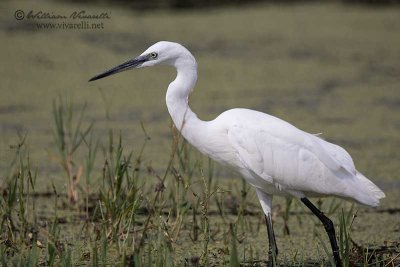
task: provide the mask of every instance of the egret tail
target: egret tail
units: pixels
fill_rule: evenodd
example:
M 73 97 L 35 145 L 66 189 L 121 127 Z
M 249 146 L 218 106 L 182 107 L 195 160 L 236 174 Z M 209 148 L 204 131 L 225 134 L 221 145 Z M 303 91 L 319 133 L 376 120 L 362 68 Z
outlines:
M 384 198 L 385 196 L 384 192 L 379 188 L 372 182 L 361 173 L 357 171 L 356 176 L 357 180 L 356 178 L 355 182 L 357 186 L 357 191 L 354 192 L 354 197 L 359 203 L 370 206 L 375 207 L 379 206 L 380 202 L 380 199 Z

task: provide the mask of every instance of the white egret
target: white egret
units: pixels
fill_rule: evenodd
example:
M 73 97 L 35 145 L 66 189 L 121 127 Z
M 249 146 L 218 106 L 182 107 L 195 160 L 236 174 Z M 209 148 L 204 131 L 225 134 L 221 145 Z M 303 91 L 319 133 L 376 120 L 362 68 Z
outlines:
M 243 176 L 255 189 L 265 216 L 268 234 L 270 264 L 274 261 L 278 251 L 276 246 L 271 217 L 272 195 L 295 197 L 305 204 L 319 219 L 323 224 L 329 238 L 336 266 L 342 266 L 335 234 L 334 226 L 331 220 L 327 217 L 309 201 L 308 197 L 334 196 L 354 201 L 369 206 L 376 207 L 385 195 L 379 188 L 356 169 L 350 155 L 341 147 L 323 140 L 317 136 L 303 131 L 280 119 L 270 115 L 253 110 L 238 108 L 225 111 L 212 121 L 202 121 L 193 113 L 188 104 L 188 97 L 195 85 L 197 78 L 197 63 L 192 54 L 184 47 L 177 43 L 162 41 L 153 45 L 140 55 L 120 65 L 91 78 L 92 81 L 129 69 L 165 64 L 175 67 L 177 71 L 176 79 L 169 84 L 166 96 L 166 104 L 174 123 L 186 140 L 204 154 L 218 162 L 231 167 Z

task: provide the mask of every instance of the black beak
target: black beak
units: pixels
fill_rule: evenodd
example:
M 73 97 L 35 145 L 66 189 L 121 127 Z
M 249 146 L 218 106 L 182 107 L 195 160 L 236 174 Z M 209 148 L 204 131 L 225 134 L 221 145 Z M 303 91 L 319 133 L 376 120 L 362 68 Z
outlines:
M 90 79 L 89 82 L 92 81 L 93 81 L 112 75 L 129 69 L 138 67 L 139 66 L 143 63 L 148 60 L 148 57 L 144 56 L 140 56 L 133 59 L 119 65 L 113 68 L 95 76 Z

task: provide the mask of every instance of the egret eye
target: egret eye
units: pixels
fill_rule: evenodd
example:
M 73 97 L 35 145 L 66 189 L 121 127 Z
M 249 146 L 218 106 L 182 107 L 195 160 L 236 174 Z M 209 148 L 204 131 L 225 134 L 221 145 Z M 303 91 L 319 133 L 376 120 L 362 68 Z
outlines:
M 158 55 L 156 52 L 152 52 L 150 55 L 150 56 L 152 59 L 156 59 Z

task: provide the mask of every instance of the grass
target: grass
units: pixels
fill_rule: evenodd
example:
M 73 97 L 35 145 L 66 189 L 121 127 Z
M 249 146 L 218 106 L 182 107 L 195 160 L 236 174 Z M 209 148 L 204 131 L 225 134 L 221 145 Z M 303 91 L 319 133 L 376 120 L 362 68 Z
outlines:
M 67 189 L 68 198 L 71 203 L 76 203 L 78 199 L 77 190 L 77 186 L 83 173 L 83 166 L 74 161 L 74 156 L 76 151 L 84 140 L 86 139 L 91 130 L 93 123 L 89 125 L 86 129 L 81 130 L 81 126 L 86 107 L 85 104 L 79 111 L 78 119 L 74 114 L 75 112 L 71 98 L 72 97 L 64 97 L 57 100 L 53 101 L 53 113 L 55 129 L 53 134 L 55 143 L 58 150 L 58 156 L 52 155 L 53 160 L 57 162 L 66 174 L 68 191 Z M 86 179 L 91 171 L 91 166 L 93 163 L 93 154 L 89 144 L 89 154 L 86 169 Z M 76 118 L 76 122 L 72 121 Z
M 49 266 L 72 266 L 83 264 L 94 266 L 114 265 L 157 266 L 196 265 L 207 266 L 214 265 L 233 266 L 263 264 L 266 259 L 259 247 L 253 247 L 251 239 L 261 233 L 264 226 L 259 221 L 255 223 L 253 217 L 263 218 L 260 211 L 254 211 L 247 199 L 249 188 L 244 181 L 240 189 L 223 190 L 218 182 L 214 180 L 214 165 L 209 161 L 204 169 L 202 162 L 182 138 L 175 128 L 171 127 L 173 137 L 170 162 L 161 177 L 151 166 L 142 169 L 141 163 L 146 144 L 150 139 L 143 127 L 145 137 L 143 146 L 136 155 L 131 151 L 125 151 L 121 134 L 116 138 L 111 128 L 106 144 L 94 140 L 92 123 L 81 131 L 82 111 L 77 113 L 77 121 L 70 109 L 63 108 L 64 98 L 54 104 L 53 112 L 57 118 L 54 122 L 56 130 L 54 137 L 59 145 L 67 133 L 83 139 L 77 143 L 72 141 L 74 154 L 86 149 L 82 166 L 87 176 L 85 188 L 79 184 L 84 182 L 76 178 L 75 195 L 86 194 L 84 198 L 71 201 L 70 184 L 65 188 L 65 192 L 58 192 L 53 184 L 53 192 L 45 197 L 54 201 L 51 213 L 44 218 L 37 212 L 35 192 L 38 171 L 32 171 L 28 150 L 25 144 L 28 135 L 22 136 L 14 147 L 15 156 L 11 163 L 10 174 L 5 180 L 0 206 L 2 212 L 0 256 L 3 265 L 24 266 L 44 265 Z M 351 237 L 351 228 L 357 215 L 352 206 L 345 215 L 343 209 L 339 219 L 339 244 L 344 266 L 391 265 L 398 264 L 398 243 L 373 251 L 354 242 Z M 283 236 L 289 236 L 288 223 L 290 217 L 300 217 L 291 211 L 292 201 L 287 199 L 285 209 L 279 216 L 283 221 Z M 285 266 L 294 266 L 311 264 L 306 258 L 295 255 L 292 259 L 285 258 L 279 262 Z M 236 213 L 226 212 L 228 203 L 224 203 L 219 196 L 229 195 L 237 201 Z M 331 253 L 321 232 L 321 226 L 318 222 L 314 229 L 328 259 Z M 75 212 L 81 229 L 71 237 L 62 233 L 73 232 L 74 216 L 65 214 L 69 209 Z M 96 190 L 89 189 L 92 172 L 102 176 Z M 332 216 L 340 205 L 333 199 L 328 206 Z M 102 147 L 104 161 L 96 161 L 98 147 Z M 217 216 L 211 216 L 212 207 L 218 207 Z M 73 157 L 69 157 L 68 165 L 75 166 Z M 189 243 L 198 249 L 184 250 Z M 65 126 L 63 120 L 66 116 L 70 123 Z M 68 98 L 69 106 L 73 107 L 73 100 Z M 65 128 L 78 130 L 73 134 Z M 60 166 L 66 166 L 61 159 Z M 100 169 L 96 163 L 103 164 Z
M 378 210 L 358 207 L 356 214 L 349 203 L 329 198 L 316 203 L 335 221 L 344 261 L 361 266 L 396 266 L 399 261 L 398 153 L 399 133 L 399 39 L 396 34 L 400 24 L 397 8 L 373 10 L 336 4 L 302 4 L 293 6 L 261 5 L 205 11 L 135 13 L 116 7 L 73 5 L 62 2 L 38 1 L 40 8 L 61 13 L 83 8 L 94 12 L 110 10 L 112 15 L 103 31 L 39 31 L 27 21 L 18 22 L 9 15 L 20 9 L 28 11 L 31 7 L 27 1 L 0 3 L 3 22 L 0 27 L 2 57 L 5 63 L 1 69 L 0 112 L 0 260 L 4 266 L 31 266 L 122 265 L 152 266 L 177 265 L 195 266 L 266 265 L 267 248 L 266 228 L 254 190 L 235 175 L 214 164 L 185 143 L 171 124 L 163 103 L 164 89 L 175 73 L 167 68 L 125 73 L 96 84 L 87 84 L 88 77 L 137 54 L 155 41 L 164 39 L 182 42 L 195 54 L 199 64 L 199 82 L 191 98 L 192 108 L 204 119 L 210 119 L 226 109 L 239 106 L 249 107 L 278 116 L 309 132 L 317 133 L 324 129 L 323 137 L 345 147 L 353 156 L 359 169 L 383 188 L 387 196 Z M 275 198 L 273 216 L 279 251 L 278 264 L 285 266 L 328 266 L 330 261 L 329 247 L 322 226 L 298 202 Z

